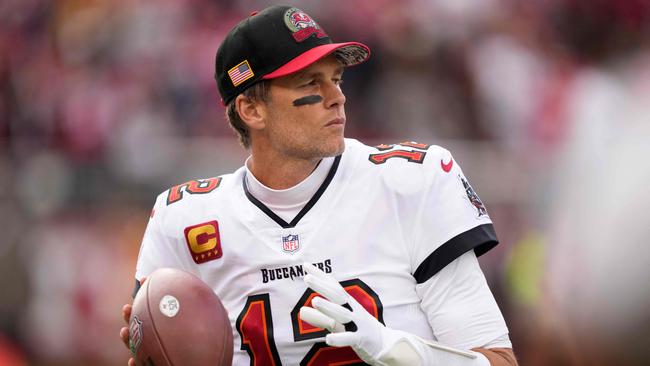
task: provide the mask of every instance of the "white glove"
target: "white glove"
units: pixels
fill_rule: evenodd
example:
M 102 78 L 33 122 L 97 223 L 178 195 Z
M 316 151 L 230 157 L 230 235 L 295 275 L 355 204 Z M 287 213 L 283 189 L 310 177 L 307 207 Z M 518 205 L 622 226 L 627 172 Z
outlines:
M 307 263 L 302 266 L 308 274 L 303 278 L 305 282 L 311 289 L 330 300 L 316 297 L 311 301 L 314 308 L 302 307 L 300 311 L 300 318 L 314 326 L 326 329 L 333 333 L 327 334 L 325 341 L 329 346 L 340 347 L 350 346 L 364 362 L 374 365 L 389 365 L 381 360 L 384 355 L 400 341 L 404 341 L 408 333 L 388 328 L 382 324 L 351 296 L 342 287 L 332 276 L 326 274 L 311 264 Z M 352 322 L 356 325 L 356 331 L 346 331 L 343 325 Z M 348 304 L 352 310 L 343 307 L 344 304 Z
M 302 266 L 308 274 L 303 278 L 305 282 L 311 289 L 330 300 L 317 296 L 312 301 L 313 308 L 303 306 L 300 311 L 300 319 L 316 327 L 327 329 L 332 333 L 326 335 L 325 341 L 329 346 L 340 347 L 350 346 L 363 361 L 371 365 L 386 366 L 442 365 L 449 366 L 489 366 L 489 361 L 480 353 L 456 349 L 435 342 L 422 339 L 413 334 L 389 328 L 383 325 L 349 294 L 343 288 L 333 277 L 323 272 L 308 262 Z M 356 331 L 346 331 L 344 325 L 353 322 L 356 326 Z M 352 310 L 343 306 L 347 303 Z

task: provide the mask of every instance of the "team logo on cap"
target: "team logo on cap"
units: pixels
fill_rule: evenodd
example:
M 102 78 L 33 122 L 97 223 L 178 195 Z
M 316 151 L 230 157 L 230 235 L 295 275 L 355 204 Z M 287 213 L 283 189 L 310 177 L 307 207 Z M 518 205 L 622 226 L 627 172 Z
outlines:
M 314 34 L 318 38 L 328 37 L 327 35 L 311 17 L 299 9 L 295 8 L 290 8 L 285 12 L 284 19 L 285 23 L 292 33 L 293 38 L 298 42 L 302 42 Z

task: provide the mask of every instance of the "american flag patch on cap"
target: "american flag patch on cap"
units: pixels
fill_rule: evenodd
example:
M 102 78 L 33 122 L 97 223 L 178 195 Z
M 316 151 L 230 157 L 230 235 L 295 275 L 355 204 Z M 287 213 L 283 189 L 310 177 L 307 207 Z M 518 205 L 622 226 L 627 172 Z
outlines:
M 247 60 L 245 60 L 229 70 L 228 74 L 234 86 L 237 86 L 247 80 L 254 76 L 254 74 Z

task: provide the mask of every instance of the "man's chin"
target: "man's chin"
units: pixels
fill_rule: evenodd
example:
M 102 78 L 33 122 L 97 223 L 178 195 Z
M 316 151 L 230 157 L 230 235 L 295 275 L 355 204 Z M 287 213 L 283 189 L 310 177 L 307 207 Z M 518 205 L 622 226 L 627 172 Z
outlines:
M 296 151 L 295 152 L 294 156 L 299 156 L 304 159 L 319 159 L 329 157 L 334 157 L 340 155 L 344 152 L 345 148 L 345 142 L 343 138 L 341 138 L 340 141 L 330 141 L 326 144 L 323 144 L 319 146 L 315 146 L 313 145 L 308 148 L 304 150 Z
M 340 142 L 335 146 L 328 150 L 331 150 L 324 156 L 327 157 L 331 157 L 340 155 L 344 152 L 345 148 L 345 142 L 343 138 L 341 138 Z

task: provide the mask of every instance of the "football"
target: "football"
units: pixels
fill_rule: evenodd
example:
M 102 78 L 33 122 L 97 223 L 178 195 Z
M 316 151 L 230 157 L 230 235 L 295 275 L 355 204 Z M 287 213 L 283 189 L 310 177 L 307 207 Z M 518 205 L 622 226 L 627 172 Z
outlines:
M 134 299 L 129 326 L 130 348 L 137 365 L 166 365 L 171 366 L 190 365 L 231 366 L 233 353 L 233 339 L 232 330 L 226 309 L 210 287 L 197 277 L 185 271 L 169 268 L 162 268 L 153 272 L 146 280 Z

